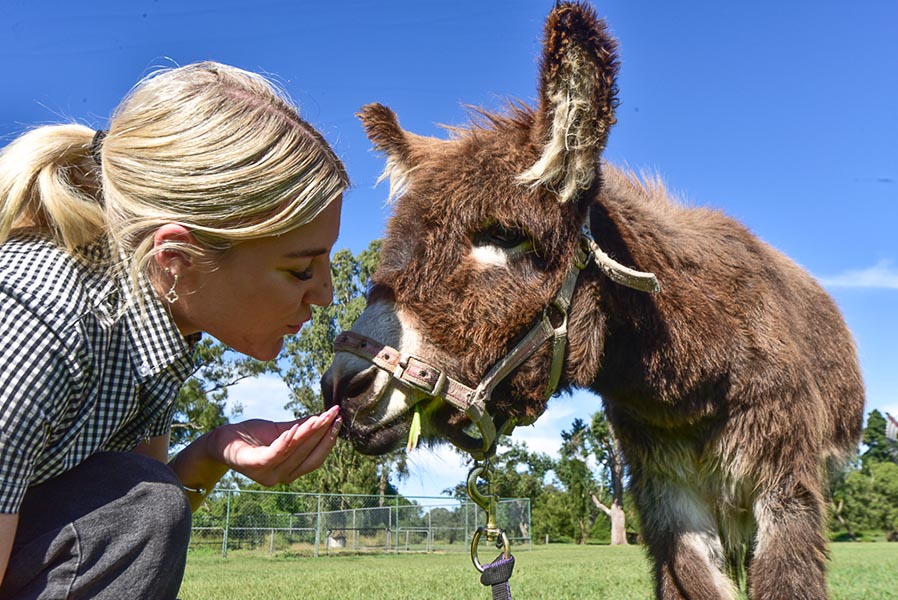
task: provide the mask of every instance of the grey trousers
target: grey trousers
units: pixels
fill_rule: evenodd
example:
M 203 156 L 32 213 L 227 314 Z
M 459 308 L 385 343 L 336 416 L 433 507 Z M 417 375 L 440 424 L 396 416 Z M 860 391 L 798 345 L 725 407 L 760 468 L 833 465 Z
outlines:
M 0 600 L 21 599 L 59 600 L 64 599 L 167 600 L 176 598 L 184 572 L 191 527 L 191 513 L 189 504 L 177 478 L 167 466 L 150 458 L 130 453 L 105 452 L 94 455 L 66 473 L 29 489 L 19 514 L 19 522 L 10 560 L 0 591 Z

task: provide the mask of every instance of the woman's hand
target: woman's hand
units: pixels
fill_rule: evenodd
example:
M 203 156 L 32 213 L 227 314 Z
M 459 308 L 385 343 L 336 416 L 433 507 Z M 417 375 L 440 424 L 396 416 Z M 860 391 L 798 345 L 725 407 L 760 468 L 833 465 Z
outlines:
M 320 466 L 334 446 L 342 421 L 337 406 L 324 413 L 290 422 L 275 422 L 257 419 L 222 426 L 202 436 L 182 450 L 168 463 L 186 488 L 192 509 L 196 510 L 209 492 L 228 470 L 232 469 L 266 486 L 290 482 Z M 195 493 L 202 488 L 203 493 Z
M 322 414 L 288 422 L 275 422 L 256 419 L 218 428 L 213 434 L 213 451 L 227 467 L 236 471 L 265 486 L 291 482 L 299 477 L 316 469 L 322 464 L 335 444 L 342 420 L 339 414 L 339 407 L 334 407 Z

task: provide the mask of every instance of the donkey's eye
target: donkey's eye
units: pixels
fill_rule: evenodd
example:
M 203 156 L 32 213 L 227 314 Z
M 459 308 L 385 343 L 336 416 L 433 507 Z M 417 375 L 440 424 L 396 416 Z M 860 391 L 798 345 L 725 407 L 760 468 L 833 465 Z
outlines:
M 524 233 L 519 230 L 495 224 L 487 228 L 478 232 L 474 237 L 474 242 L 475 246 L 483 246 L 488 245 L 497 246 L 506 249 L 512 249 L 528 243 L 528 238 Z

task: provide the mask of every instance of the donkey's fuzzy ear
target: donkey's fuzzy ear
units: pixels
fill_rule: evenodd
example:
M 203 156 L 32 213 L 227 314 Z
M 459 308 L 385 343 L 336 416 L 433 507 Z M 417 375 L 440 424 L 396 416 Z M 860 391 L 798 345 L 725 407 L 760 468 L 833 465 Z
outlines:
M 378 103 L 372 103 L 362 107 L 357 115 L 361 120 L 367 136 L 377 149 L 387 155 L 402 161 L 408 161 L 410 153 L 410 145 L 405 133 L 399 125 L 396 115 L 390 108 Z
M 383 104 L 373 103 L 362 107 L 357 115 L 361 120 L 367 136 L 377 150 L 383 153 L 386 157 L 386 167 L 378 182 L 388 178 L 390 182 L 389 198 L 391 200 L 400 194 L 406 185 L 409 172 L 413 169 L 412 148 L 412 138 L 418 137 L 403 131 L 394 112 Z
M 541 149 L 541 156 L 533 166 L 519 176 L 520 181 L 532 186 L 543 185 L 556 192 L 560 202 L 567 202 L 592 185 L 599 168 L 599 157 L 605 146 L 610 128 L 615 122 L 618 62 L 616 54 L 617 44 L 591 6 L 579 3 L 558 3 L 549 16 L 545 25 L 544 51 L 540 68 L 540 103 L 533 129 L 534 141 Z

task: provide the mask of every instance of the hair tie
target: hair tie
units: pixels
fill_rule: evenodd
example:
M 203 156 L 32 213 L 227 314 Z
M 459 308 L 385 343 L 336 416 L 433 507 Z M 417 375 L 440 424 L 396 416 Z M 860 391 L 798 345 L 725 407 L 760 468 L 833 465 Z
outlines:
M 101 155 L 102 145 L 107 133 L 107 130 L 97 130 L 94 135 L 90 147 L 90 153 L 92 158 L 97 165 L 101 165 Z

